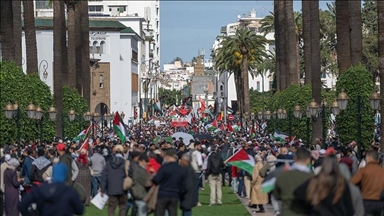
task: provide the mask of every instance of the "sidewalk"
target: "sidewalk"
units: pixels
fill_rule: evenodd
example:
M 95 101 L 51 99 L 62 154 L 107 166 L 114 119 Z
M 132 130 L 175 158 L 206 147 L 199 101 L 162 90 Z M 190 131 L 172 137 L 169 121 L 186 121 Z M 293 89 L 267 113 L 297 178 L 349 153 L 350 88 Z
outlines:
M 250 208 L 248 207 L 249 201 L 248 199 L 244 198 L 239 198 L 241 202 L 247 210 L 248 211 L 250 215 L 255 216 L 253 215 L 262 216 L 274 216 L 274 211 L 272 205 L 268 204 L 264 205 L 265 211 L 265 213 L 256 213 L 255 211 L 259 209 Z

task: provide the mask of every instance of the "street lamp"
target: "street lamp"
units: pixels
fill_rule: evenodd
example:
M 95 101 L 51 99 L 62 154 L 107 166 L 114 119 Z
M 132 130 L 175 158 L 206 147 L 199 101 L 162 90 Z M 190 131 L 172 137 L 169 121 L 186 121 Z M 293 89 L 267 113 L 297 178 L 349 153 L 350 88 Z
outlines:
M 264 113 L 264 117 L 266 120 L 270 120 L 271 116 L 271 112 L 268 110 Z
M 245 120 L 245 132 L 247 132 L 248 128 L 248 120 L 249 116 L 248 112 L 245 112 L 243 117 Z
M 337 116 L 340 112 L 340 109 L 337 101 L 336 100 L 332 103 L 331 108 L 331 110 L 333 114 L 333 115 Z
M 263 118 L 263 112 L 258 112 L 257 115 L 258 120 L 262 120 Z M 255 115 L 253 112 L 251 115 L 253 114 L 253 117 Z
M 76 116 L 76 114 L 74 110 L 72 109 L 71 109 L 68 114 L 69 119 L 71 122 L 74 121 L 74 120 Z
M 361 110 L 362 102 L 362 98 L 360 94 L 358 94 L 357 99 L 357 143 L 358 151 L 357 155 L 358 159 L 361 159 L 362 155 L 361 154 L 361 148 L 362 146 L 361 137 L 362 127 L 361 129 L 362 115 Z M 342 89 L 337 98 L 337 101 L 340 108 L 340 110 L 345 110 L 347 107 L 349 98 L 347 94 L 344 91 L 344 89 Z M 374 110 L 378 110 L 379 108 L 381 98 L 380 97 L 376 90 L 369 97 L 371 108 Z
M 283 109 L 279 108 L 277 111 L 277 115 L 278 119 L 283 119 L 284 117 Z
M 310 102 L 308 109 L 309 107 L 309 112 L 311 116 L 312 117 L 316 117 L 318 113 L 318 108 L 319 108 L 317 103 L 316 103 L 314 99 L 313 99 L 311 103 Z
M 31 101 L 26 110 L 28 118 L 33 119 L 35 118 L 35 113 L 36 109 L 32 102 Z
M 294 108 L 294 114 L 295 118 L 296 118 L 300 119 L 302 116 L 301 107 L 298 105 L 297 104 Z

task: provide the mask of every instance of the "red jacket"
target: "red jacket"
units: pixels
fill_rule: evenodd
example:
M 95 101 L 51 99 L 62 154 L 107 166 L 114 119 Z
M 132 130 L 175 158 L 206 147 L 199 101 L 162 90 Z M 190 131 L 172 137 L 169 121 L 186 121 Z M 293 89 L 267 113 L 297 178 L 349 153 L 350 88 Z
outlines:
M 147 171 L 149 174 L 153 174 L 157 173 L 157 172 L 161 166 L 156 160 L 157 159 L 151 158 L 150 157 L 147 167 Z
M 232 178 L 238 177 L 238 171 L 237 167 L 233 166 L 231 166 Z

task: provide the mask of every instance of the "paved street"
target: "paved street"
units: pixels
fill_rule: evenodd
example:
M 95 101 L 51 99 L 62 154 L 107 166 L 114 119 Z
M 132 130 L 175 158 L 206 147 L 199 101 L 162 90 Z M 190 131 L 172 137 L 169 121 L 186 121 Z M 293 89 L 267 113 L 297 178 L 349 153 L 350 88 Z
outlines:
M 252 211 L 256 211 L 258 209 L 249 208 L 248 206 L 249 202 L 248 199 L 242 198 L 240 198 L 240 200 L 250 214 L 250 215 L 267 216 L 274 216 L 274 213 L 272 205 L 268 204 L 264 205 L 265 211 L 267 212 L 263 213 L 256 213 Z

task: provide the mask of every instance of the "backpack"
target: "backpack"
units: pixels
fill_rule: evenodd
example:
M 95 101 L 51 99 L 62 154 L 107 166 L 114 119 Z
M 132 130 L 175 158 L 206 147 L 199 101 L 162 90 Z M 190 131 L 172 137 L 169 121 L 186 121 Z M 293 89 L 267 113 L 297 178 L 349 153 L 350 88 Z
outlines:
M 209 155 L 210 168 L 209 166 L 210 174 L 216 175 L 221 174 L 223 166 L 223 164 L 222 159 L 220 155 L 216 153 Z

